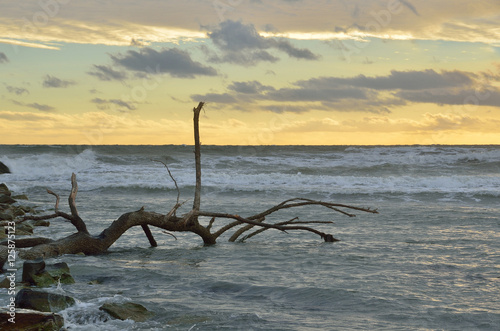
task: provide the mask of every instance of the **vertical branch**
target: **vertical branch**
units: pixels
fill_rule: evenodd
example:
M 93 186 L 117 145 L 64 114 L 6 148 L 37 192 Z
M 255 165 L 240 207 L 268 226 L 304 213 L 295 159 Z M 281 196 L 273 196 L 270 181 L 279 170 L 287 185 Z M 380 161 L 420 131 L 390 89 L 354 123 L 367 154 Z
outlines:
M 72 173 L 71 180 L 72 187 L 68 200 L 69 205 L 71 212 L 71 214 L 75 217 L 79 217 L 78 212 L 76 206 L 76 197 L 78 190 L 78 186 L 75 173 Z
M 71 179 L 72 187 L 71 192 L 69 196 L 68 201 L 71 212 L 72 217 L 71 218 L 71 223 L 75 226 L 78 231 L 78 232 L 82 232 L 88 234 L 88 230 L 87 230 L 85 222 L 81 219 L 78 213 L 76 206 L 76 196 L 78 191 L 78 187 L 75 173 L 72 173 Z
M 193 210 L 198 212 L 200 208 L 201 196 L 201 155 L 199 127 L 199 117 L 201 110 L 204 106 L 204 102 L 200 102 L 196 108 L 193 108 L 194 114 L 193 120 L 194 126 L 195 151 L 196 180 L 195 197 L 194 195 Z

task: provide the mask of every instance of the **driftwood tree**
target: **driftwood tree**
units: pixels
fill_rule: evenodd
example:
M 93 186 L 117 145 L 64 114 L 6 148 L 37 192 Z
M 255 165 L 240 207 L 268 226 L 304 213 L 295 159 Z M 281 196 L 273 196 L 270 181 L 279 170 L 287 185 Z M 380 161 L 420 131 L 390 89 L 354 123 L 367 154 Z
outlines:
M 53 214 L 41 216 L 28 216 L 18 222 L 29 220 L 44 220 L 58 218 L 62 218 L 70 222 L 76 228 L 77 232 L 60 240 L 53 240 L 46 238 L 37 238 L 17 239 L 15 248 L 30 248 L 17 252 L 22 259 L 34 259 L 42 257 L 53 257 L 65 254 L 72 254 L 83 253 L 87 255 L 94 255 L 103 253 L 125 232 L 132 227 L 141 226 L 150 242 L 151 246 L 158 246 L 149 228 L 151 226 L 174 232 L 191 232 L 200 236 L 205 244 L 210 245 L 215 244 L 219 237 L 230 230 L 234 231 L 228 241 L 244 240 L 269 229 L 274 229 L 285 232 L 298 230 L 311 232 L 319 236 L 326 242 L 339 241 L 330 234 L 324 233 L 312 227 L 310 224 L 333 223 L 329 221 L 300 221 L 296 218 L 276 223 L 266 223 L 266 217 L 280 210 L 311 205 L 321 206 L 351 217 L 356 216 L 345 210 L 354 210 L 377 214 L 376 210 L 301 198 L 295 198 L 284 201 L 264 211 L 251 216 L 242 216 L 228 213 L 205 211 L 201 209 L 201 147 L 199 131 L 199 115 L 205 103 L 200 102 L 194 110 L 194 125 L 196 182 L 193 206 L 189 212 L 181 216 L 177 216 L 176 212 L 183 203 L 179 202 L 179 191 L 174 178 L 165 164 L 169 174 L 176 186 L 178 194 L 176 203 L 167 214 L 162 214 L 144 210 L 144 207 L 139 210 L 123 214 L 107 228 L 97 235 L 89 234 L 85 222 L 79 215 L 76 205 L 78 186 L 75 173 L 71 178 L 72 189 L 68 199 L 70 215 L 59 210 L 59 195 L 49 190 L 48 193 L 56 196 L 55 210 Z M 211 218 L 207 225 L 202 225 L 199 221 L 199 217 Z M 214 229 L 215 222 L 226 220 L 219 229 Z M 0 255 L 0 262 L 2 267 L 7 257 Z

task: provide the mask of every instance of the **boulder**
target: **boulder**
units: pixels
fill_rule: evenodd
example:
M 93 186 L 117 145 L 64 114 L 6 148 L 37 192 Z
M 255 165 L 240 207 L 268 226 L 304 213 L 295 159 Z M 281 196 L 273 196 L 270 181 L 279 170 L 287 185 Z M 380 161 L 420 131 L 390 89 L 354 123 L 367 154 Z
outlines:
M 154 315 L 153 313 L 149 311 L 142 305 L 130 302 L 125 303 L 106 303 L 102 305 L 99 309 L 104 311 L 114 318 L 122 320 L 128 319 L 133 320 L 137 322 L 142 322 L 148 319 Z
M 0 162 L 0 174 L 7 173 L 11 173 L 10 170 L 4 163 Z
M 63 317 L 57 314 L 37 311 L 26 309 L 15 309 L 15 320 L 9 321 L 12 317 L 8 308 L 0 308 L 0 330 L 14 330 L 35 331 L 42 330 L 46 331 L 59 330 L 64 326 L 64 321 Z M 11 321 L 15 321 L 14 325 Z
M 0 203 L 11 204 L 15 203 L 17 201 L 10 197 L 10 195 L 4 194 L 0 194 Z
M 22 194 L 18 195 L 12 196 L 13 199 L 22 200 L 28 200 L 30 199 L 26 196 L 28 195 Z
M 11 194 L 11 193 L 6 184 L 5 183 L 1 183 L 0 186 L 0 194 L 2 194 L 10 196 Z
M 75 283 L 73 277 L 71 276 L 69 266 L 64 262 L 46 266 L 42 258 L 32 261 L 24 261 L 23 268 L 22 281 L 31 285 L 42 287 L 46 287 L 55 284 L 59 282 L 63 284 L 71 284 Z
M 16 307 L 19 308 L 31 309 L 44 312 L 58 312 L 67 308 L 75 304 L 75 300 L 68 296 L 58 294 L 39 291 L 31 290 L 33 289 L 23 288 L 17 293 L 15 301 L 16 303 Z
M 23 265 L 22 280 L 24 282 L 32 284 L 34 283 L 33 276 L 37 274 L 39 274 L 43 272 L 45 268 L 45 261 L 41 258 L 40 258 L 36 260 L 30 260 L 24 261 Z
M 6 221 L 10 221 L 14 219 L 14 216 L 11 209 L 6 209 L 2 211 L 0 211 L 0 221 L 4 220 Z

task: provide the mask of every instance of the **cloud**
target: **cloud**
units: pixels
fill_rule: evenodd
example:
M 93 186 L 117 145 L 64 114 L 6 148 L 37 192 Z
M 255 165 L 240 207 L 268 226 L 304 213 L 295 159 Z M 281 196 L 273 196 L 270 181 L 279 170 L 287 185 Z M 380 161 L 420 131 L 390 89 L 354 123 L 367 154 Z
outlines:
M 93 71 L 90 71 L 86 73 L 90 75 L 97 77 L 99 80 L 104 81 L 110 81 L 115 80 L 122 81 L 126 79 L 128 75 L 124 72 L 120 71 L 114 69 L 109 66 L 101 65 L 93 65 Z
M 253 66 L 262 61 L 275 62 L 280 59 L 268 52 L 268 50 L 275 49 L 284 52 L 290 57 L 298 59 L 313 60 L 318 60 L 319 56 L 306 49 L 301 49 L 294 46 L 286 39 L 282 38 L 276 38 L 264 37 L 258 33 L 253 24 L 244 24 L 239 21 L 228 20 L 220 23 L 218 27 L 209 32 L 208 36 L 221 53 L 223 55 L 213 54 L 209 55 L 212 62 L 224 62 L 242 65 Z
M 44 78 L 42 85 L 46 88 L 66 88 L 72 85 L 73 85 L 77 84 L 73 81 L 69 80 L 62 80 L 56 77 L 48 75 L 47 74 Z
M 256 94 L 261 93 L 267 91 L 271 91 L 275 90 L 274 87 L 270 86 L 263 85 L 259 82 L 254 80 L 255 81 L 243 82 L 234 82 L 228 86 L 228 89 L 239 93 L 248 94 Z
M 14 100 L 11 100 L 11 102 L 15 104 L 15 105 L 32 108 L 36 109 L 40 111 L 46 112 L 50 112 L 54 110 L 55 110 L 55 108 L 51 106 L 43 104 L 40 104 L 36 102 L 32 103 L 25 103 Z
M 115 110 L 122 111 L 128 111 L 135 110 L 137 109 L 135 105 L 133 103 L 118 99 L 107 99 L 95 98 L 91 100 L 91 102 L 96 104 L 99 109 L 103 110 L 105 109 L 109 109 L 111 106 L 115 106 Z
M 457 3 L 456 0 L 417 1 L 401 0 L 382 1 L 378 0 L 342 0 L 320 1 L 313 0 L 291 1 L 217 1 L 225 10 L 222 16 L 212 1 L 180 1 L 173 3 L 169 1 L 152 0 L 146 5 L 131 1 L 110 0 L 96 12 L 96 1 L 59 3 L 57 13 L 46 13 L 37 1 L 20 6 L 15 2 L 3 2 L 0 14 L 0 34 L 3 38 L 1 42 L 21 45 L 26 40 L 32 41 L 23 45 L 29 47 L 43 47 L 55 49 L 61 46 L 53 46 L 54 42 L 59 43 L 100 44 L 129 46 L 133 40 L 143 43 L 179 42 L 185 40 L 197 40 L 206 37 L 199 29 L 199 25 L 206 26 L 225 18 L 251 22 L 258 27 L 264 27 L 270 23 L 284 33 L 297 33 L 310 38 L 316 38 L 326 31 L 345 31 L 344 37 L 357 38 L 360 32 L 368 31 L 371 26 L 375 38 L 389 39 L 393 36 L 404 35 L 415 40 L 440 40 L 482 42 L 497 45 L 500 41 L 500 32 L 496 23 L 500 4 L 497 0 L 484 0 L 479 4 Z M 33 18 L 48 17 L 49 22 Z M 12 30 L 13 25 L 21 28 Z
M 351 77 L 338 77 L 332 76 L 318 77 L 293 82 L 290 86 L 278 88 L 263 84 L 257 81 L 235 81 L 229 84 L 226 92 L 191 96 L 193 101 L 202 100 L 209 102 L 218 103 L 235 110 L 259 109 L 275 112 L 305 112 L 311 110 L 353 112 L 390 113 L 395 107 L 404 105 L 408 103 L 431 103 L 441 105 L 464 105 L 500 107 L 500 89 L 495 85 L 500 79 L 499 75 L 491 72 L 481 72 L 477 73 L 454 70 L 450 71 L 445 70 L 438 72 L 431 69 L 426 70 L 392 71 L 388 75 L 371 76 L 359 75 Z M 251 105 L 243 108 L 242 104 Z
M 461 89 L 455 90 L 439 89 L 435 90 L 429 89 L 417 91 L 401 91 L 396 93 L 396 96 L 406 100 L 418 103 L 431 103 L 443 105 L 486 106 L 500 107 L 500 90 L 493 87 L 489 87 L 483 91 L 479 88 L 475 89 Z
M 213 76 L 217 75 L 217 71 L 213 68 L 202 64 L 193 60 L 188 52 L 173 48 L 164 48 L 159 51 L 149 48 L 144 48 L 138 51 L 129 51 L 124 54 L 112 55 L 111 57 L 115 64 L 132 71 L 151 74 L 162 74 L 167 73 L 174 77 L 183 78 L 194 78 L 197 76 Z
M 377 90 L 393 90 L 397 89 L 404 90 L 415 90 L 439 88 L 447 88 L 471 85 L 474 82 L 475 74 L 461 71 L 442 71 L 440 74 L 432 69 L 417 71 L 412 70 L 408 71 L 399 71 L 393 70 L 388 76 L 382 76 L 368 77 L 364 75 L 360 75 L 348 78 L 328 77 L 315 78 L 297 82 L 296 85 L 306 88 L 321 88 L 325 86 L 349 86 L 361 88 L 367 88 Z
M 0 52 L 0 63 L 4 63 L 9 62 L 9 60 L 7 56 L 4 54 L 6 53 Z
M 29 91 L 25 88 L 16 87 L 4 84 L 6 85 L 7 92 L 18 95 L 29 94 Z

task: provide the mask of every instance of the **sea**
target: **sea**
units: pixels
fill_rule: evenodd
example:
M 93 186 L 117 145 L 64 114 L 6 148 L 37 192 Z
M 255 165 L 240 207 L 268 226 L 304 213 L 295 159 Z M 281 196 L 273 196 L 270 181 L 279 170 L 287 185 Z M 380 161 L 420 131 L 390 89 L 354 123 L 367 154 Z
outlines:
M 408 146 L 202 146 L 201 210 L 251 216 L 291 198 L 304 198 L 375 209 L 378 215 L 354 210 L 354 218 L 321 206 L 306 206 L 282 210 L 267 218 L 268 222 L 286 221 L 296 217 L 301 221 L 333 221 L 333 224 L 310 224 L 320 230 L 341 240 L 330 244 L 311 232 L 267 230 L 242 242 L 228 242 L 231 233 L 224 234 L 215 245 L 205 246 L 200 237 L 191 233 L 165 233 L 162 229 L 152 228 L 158 247 L 151 247 L 141 228 L 131 228 L 104 254 L 96 256 L 66 255 L 46 260 L 47 264 L 67 262 L 76 284 L 52 286 L 44 290 L 74 297 L 78 303 L 62 311 L 66 330 L 484 330 L 500 330 L 500 145 L 462 146 L 414 145 Z M 122 214 L 141 209 L 167 214 L 176 202 L 178 193 L 183 204 L 177 215 L 187 213 L 192 206 L 195 184 L 194 147 L 189 145 L 133 146 L 0 145 L 0 159 L 12 172 L 0 175 L 0 179 L 16 194 L 27 194 L 29 201 L 24 202 L 48 214 L 54 210 L 54 197 L 46 192 L 48 188 L 61 196 L 60 210 L 69 212 L 66 199 L 71 189 L 70 175 L 75 172 L 78 183 L 77 207 L 91 234 L 98 234 Z M 139 303 L 155 314 L 145 322 L 115 320 L 99 309 L 103 303 Z M 74 226 L 62 219 L 52 219 L 50 227 L 37 227 L 35 235 L 58 239 L 75 232 Z M 0 289 L 0 301 L 7 302 L 7 289 Z M 228 221 L 217 219 L 213 229 L 223 227 Z M 209 219 L 199 218 L 202 224 L 209 224 Z

